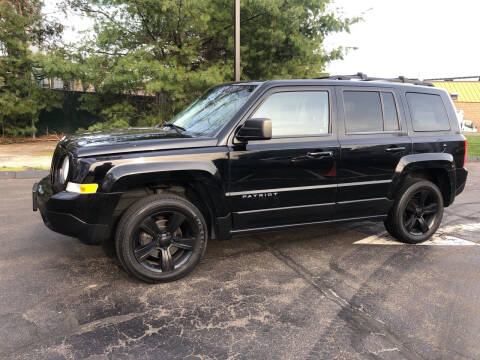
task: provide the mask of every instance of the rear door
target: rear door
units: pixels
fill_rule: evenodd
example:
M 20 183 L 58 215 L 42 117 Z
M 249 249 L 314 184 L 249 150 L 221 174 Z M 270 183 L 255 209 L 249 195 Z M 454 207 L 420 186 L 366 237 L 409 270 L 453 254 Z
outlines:
M 275 88 L 267 92 L 253 108 L 247 118 L 268 118 L 272 120 L 272 140 L 251 141 L 246 144 L 232 142 L 230 150 L 230 181 L 227 195 L 233 214 L 233 227 L 238 231 L 252 229 L 287 226 L 295 224 L 323 221 L 331 219 L 335 205 L 336 181 L 336 169 L 339 156 L 339 144 L 335 133 L 334 120 L 335 116 L 333 94 L 329 87 L 302 87 Z
M 400 159 L 412 152 L 411 140 L 408 134 L 403 110 L 400 104 L 400 96 L 391 88 L 357 87 L 344 87 L 337 90 L 337 103 L 339 114 L 339 138 L 341 150 L 341 158 L 337 174 L 338 180 L 337 208 L 336 219 L 376 216 L 386 214 L 391 204 L 387 197 L 389 187 L 394 173 Z

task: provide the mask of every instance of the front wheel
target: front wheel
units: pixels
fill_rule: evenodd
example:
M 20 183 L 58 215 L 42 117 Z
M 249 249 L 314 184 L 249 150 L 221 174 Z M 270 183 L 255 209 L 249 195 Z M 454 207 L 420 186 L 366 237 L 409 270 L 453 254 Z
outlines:
M 189 201 L 176 195 L 165 194 L 148 196 L 132 205 L 121 218 L 117 230 L 115 239 L 117 256 L 125 269 L 134 276 L 146 282 L 166 282 L 176 280 L 186 275 L 198 264 L 206 247 L 208 235 L 207 227 L 202 213 Z
M 438 187 L 430 181 L 424 180 L 407 183 L 400 192 L 400 196 L 396 201 L 385 223 L 387 229 L 390 234 L 397 239 L 403 242 L 410 243 L 420 243 L 429 239 L 437 230 L 441 222 L 443 215 L 443 197 Z

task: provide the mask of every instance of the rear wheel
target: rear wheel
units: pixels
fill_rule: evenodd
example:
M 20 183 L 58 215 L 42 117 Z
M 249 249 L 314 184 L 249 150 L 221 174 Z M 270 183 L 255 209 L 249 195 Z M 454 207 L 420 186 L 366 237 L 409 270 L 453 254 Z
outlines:
M 394 206 L 385 222 L 385 226 L 388 232 L 394 237 L 402 242 L 411 243 L 420 243 L 426 241 L 436 232 L 441 222 L 443 215 L 443 197 L 438 187 L 430 181 L 421 180 L 408 182 L 400 192 L 400 196 L 395 202 Z
M 206 247 L 208 234 L 206 225 L 203 215 L 192 203 L 180 196 L 170 195 L 155 195 L 149 196 L 132 205 L 122 217 L 118 226 L 116 234 L 116 250 L 118 258 L 126 270 L 134 276 L 144 281 L 151 282 L 164 282 L 176 280 L 186 275 L 198 264 Z

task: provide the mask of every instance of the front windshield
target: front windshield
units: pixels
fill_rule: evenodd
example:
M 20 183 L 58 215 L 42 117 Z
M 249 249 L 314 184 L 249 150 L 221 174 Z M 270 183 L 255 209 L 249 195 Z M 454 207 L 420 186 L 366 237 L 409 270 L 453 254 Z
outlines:
M 256 86 L 254 85 L 225 85 L 210 89 L 185 109 L 168 122 L 184 129 L 187 132 L 199 135 L 212 135 L 226 123 L 230 120 L 251 95 Z

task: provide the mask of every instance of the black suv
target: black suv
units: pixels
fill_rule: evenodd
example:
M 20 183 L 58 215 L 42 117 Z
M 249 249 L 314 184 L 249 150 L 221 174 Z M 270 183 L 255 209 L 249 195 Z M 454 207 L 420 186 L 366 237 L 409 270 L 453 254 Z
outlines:
M 282 80 L 225 84 L 211 88 L 171 121 L 156 128 L 129 129 L 120 131 L 83 133 L 62 139 L 54 152 L 50 175 L 33 186 L 33 208 L 39 208 L 45 224 L 52 230 L 96 244 L 114 237 L 119 260 L 128 272 L 140 279 L 149 282 L 170 281 L 183 277 L 196 266 L 205 250 L 208 238 L 227 239 L 233 235 L 334 222 L 382 218 L 389 233 L 402 242 L 418 243 L 429 239 L 440 225 L 444 207 L 449 206 L 463 189 L 466 181 L 466 140 L 460 131 L 453 104 L 447 92 L 428 86 L 377 81 L 340 80 L 336 79 Z

